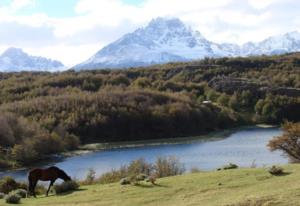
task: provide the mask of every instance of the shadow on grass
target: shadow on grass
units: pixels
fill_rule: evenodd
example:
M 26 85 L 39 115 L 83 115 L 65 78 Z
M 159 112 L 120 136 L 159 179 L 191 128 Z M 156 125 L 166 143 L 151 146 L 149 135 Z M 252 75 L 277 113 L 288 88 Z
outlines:
M 280 174 L 270 174 L 273 176 L 279 176 L 277 177 L 282 176 L 286 176 L 292 174 L 292 172 L 284 172 Z
M 85 191 L 88 189 L 81 188 L 74 190 L 65 192 L 58 194 L 55 195 L 57 196 L 63 196 L 71 194 L 75 192 Z
M 168 188 L 169 186 L 158 184 L 150 184 L 152 185 L 148 184 L 144 184 L 138 183 L 140 184 L 136 184 L 133 186 L 144 188 L 150 188 L 161 187 Z
M 65 193 L 55 194 L 52 193 L 48 195 L 49 196 L 43 195 L 37 196 L 38 199 L 43 198 L 51 197 L 56 196 L 64 196 L 69 195 L 75 192 L 78 192 L 88 190 L 86 189 L 80 188 L 75 190 L 64 192 Z M 31 197 L 29 198 L 33 198 L 35 197 Z

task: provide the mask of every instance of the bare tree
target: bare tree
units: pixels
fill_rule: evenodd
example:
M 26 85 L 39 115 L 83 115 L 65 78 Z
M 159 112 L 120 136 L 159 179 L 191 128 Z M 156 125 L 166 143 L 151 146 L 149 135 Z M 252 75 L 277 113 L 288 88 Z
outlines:
M 291 160 L 296 161 L 300 161 L 300 122 L 296 123 L 286 122 L 283 126 L 283 133 L 281 136 L 275 137 L 269 142 L 268 147 L 269 147 L 271 151 L 280 150 L 282 151 L 289 156 Z

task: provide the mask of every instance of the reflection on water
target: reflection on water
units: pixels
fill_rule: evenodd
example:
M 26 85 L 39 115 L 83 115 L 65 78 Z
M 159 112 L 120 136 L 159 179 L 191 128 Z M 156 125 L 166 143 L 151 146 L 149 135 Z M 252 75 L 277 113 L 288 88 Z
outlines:
M 157 156 L 177 156 L 187 169 L 195 167 L 204 170 L 213 170 L 227 163 L 231 162 L 243 167 L 248 167 L 252 164 L 253 160 L 258 167 L 267 166 L 274 164 L 284 164 L 288 162 L 288 160 L 282 156 L 280 152 L 270 152 L 266 146 L 268 142 L 272 137 L 280 135 L 282 131 L 277 128 L 256 128 L 249 128 L 236 131 L 224 139 L 216 141 L 209 141 L 205 142 L 201 141 L 197 142 L 155 146 L 149 146 L 134 148 L 115 149 L 86 154 L 84 155 L 67 158 L 55 164 L 57 166 L 63 169 L 72 176 L 80 179 L 85 177 L 86 173 L 89 168 L 93 168 L 97 173 L 98 175 L 114 168 L 116 169 L 125 164 L 127 164 L 131 161 L 142 157 L 151 162 L 155 161 Z M 21 171 L 5 172 L 0 173 L 0 176 L 9 175 L 19 179 L 26 179 L 27 170 L 19 170 Z

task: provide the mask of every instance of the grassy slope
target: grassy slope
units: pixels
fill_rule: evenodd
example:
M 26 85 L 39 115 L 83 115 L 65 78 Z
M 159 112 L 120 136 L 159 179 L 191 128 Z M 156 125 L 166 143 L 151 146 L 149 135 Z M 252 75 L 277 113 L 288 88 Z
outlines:
M 62 196 L 55 196 L 26 199 L 22 199 L 22 205 L 39 206 L 47 205 L 56 206 L 67 206 L 71 205 L 90 206 L 102 205 L 113 206 L 126 206 L 155 205 L 166 206 L 199 205 L 203 206 L 228 205 L 242 206 L 259 205 L 278 205 L 282 206 L 287 205 L 291 206 L 296 205 L 300 205 L 300 165 L 286 165 L 285 170 L 288 174 L 281 176 L 275 177 L 268 174 L 265 169 L 242 169 L 227 171 L 197 173 L 174 177 L 159 179 L 158 182 L 159 186 L 155 186 L 145 183 L 140 186 L 122 186 L 118 184 L 98 185 L 87 186 L 81 187 L 81 190 L 73 193 Z M 2 200 L 0 205 L 5 205 Z

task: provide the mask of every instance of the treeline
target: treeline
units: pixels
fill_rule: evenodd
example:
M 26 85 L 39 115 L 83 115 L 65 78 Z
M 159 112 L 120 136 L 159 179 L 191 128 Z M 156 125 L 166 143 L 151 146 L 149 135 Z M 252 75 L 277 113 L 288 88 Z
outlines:
M 293 121 L 299 121 L 300 115 L 300 99 L 296 96 L 275 95 L 271 93 L 257 94 L 243 87 L 235 88 L 235 92 L 223 92 L 209 86 L 209 82 L 216 77 L 239 78 L 271 88 L 276 87 L 300 89 L 300 54 L 290 54 L 281 56 L 264 57 L 206 59 L 198 62 L 184 63 L 173 63 L 145 68 L 135 68 L 124 70 L 105 70 L 76 72 L 70 71 L 59 73 L 30 72 L 12 73 L 0 73 L 0 165 L 11 164 L 29 164 L 33 161 L 54 153 L 73 149 L 82 143 L 124 141 L 187 136 L 235 126 L 243 124 L 260 122 L 269 123 L 279 123 L 286 119 Z

